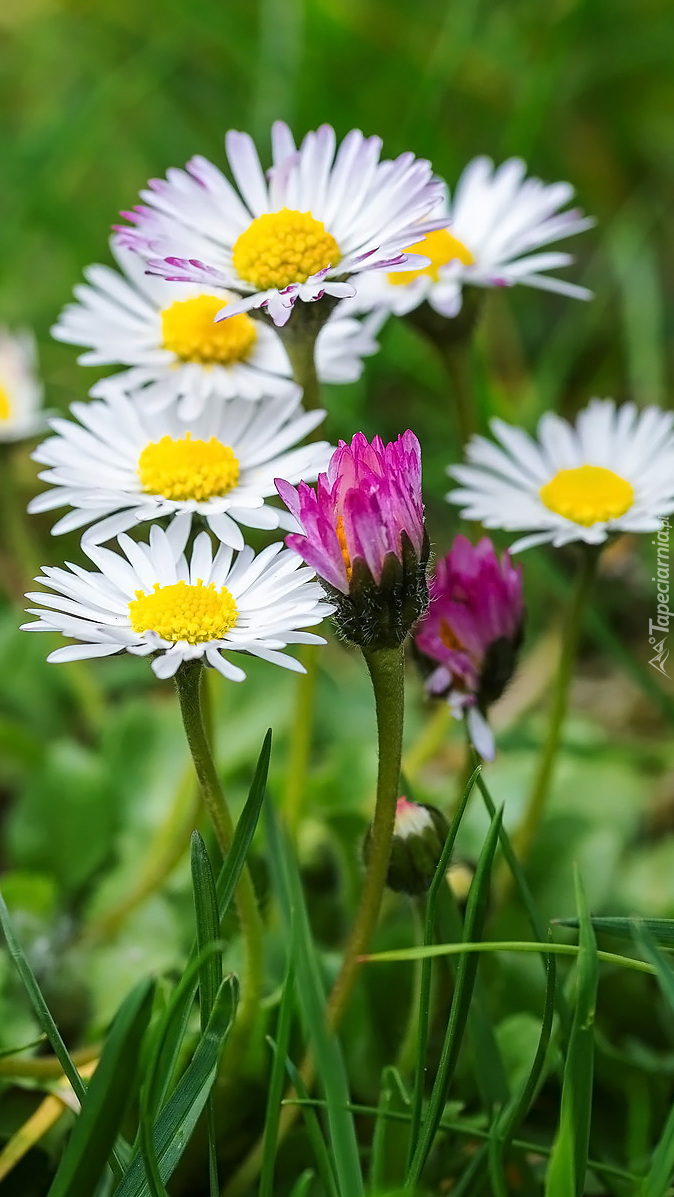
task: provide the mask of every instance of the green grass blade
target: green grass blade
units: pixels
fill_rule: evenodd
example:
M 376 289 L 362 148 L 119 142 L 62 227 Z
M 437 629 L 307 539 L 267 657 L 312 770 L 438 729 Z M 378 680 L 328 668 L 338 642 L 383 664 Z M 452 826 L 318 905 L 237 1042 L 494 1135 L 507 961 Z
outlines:
M 546 988 L 542 1023 L 538 1044 L 529 1074 L 520 1092 L 505 1106 L 496 1119 L 489 1145 L 489 1168 L 495 1197 L 508 1197 L 503 1164 L 505 1155 L 520 1124 L 525 1117 L 534 1100 L 544 1069 L 552 1031 L 555 1007 L 556 963 L 554 955 L 550 954 L 548 958 Z
M 223 980 L 206 1031 L 200 1040 L 190 1063 L 167 1103 L 154 1122 L 152 1138 L 152 1149 L 156 1157 L 159 1174 L 163 1183 L 169 1179 L 177 1165 L 200 1117 L 215 1079 L 222 1050 L 234 1020 L 238 998 L 238 983 L 233 974 Z M 142 1155 L 137 1151 L 124 1178 L 114 1192 L 114 1197 L 150 1197 Z
M 216 890 L 211 864 L 205 844 L 199 832 L 194 830 L 191 841 L 191 864 L 197 936 L 197 948 L 200 953 L 219 940 L 220 923 Z M 199 974 L 199 1004 L 202 1033 L 207 1026 L 223 976 L 222 954 L 218 951 L 205 954 Z M 212 1095 L 207 1102 L 207 1121 L 210 1197 L 219 1197 L 220 1189 L 218 1175 L 215 1118 Z
M 100 1060 L 89 1084 L 85 1098 L 49 1193 L 49 1197 L 77 1197 L 94 1192 L 106 1168 L 122 1119 L 137 1086 L 140 1049 L 150 1018 L 155 990 L 155 981 L 146 978 L 124 999 L 106 1038 Z
M 475 1078 L 486 1109 L 490 1111 L 505 1104 L 510 1096 L 507 1078 L 500 1050 L 492 1026 L 484 989 L 479 974 L 475 980 L 472 1000 L 468 1015 L 468 1036 L 475 1069 Z M 457 905 L 449 886 L 444 886 L 439 896 L 437 918 L 439 935 L 442 941 L 462 940 L 463 926 Z M 455 981 L 455 970 L 453 957 L 447 957 L 447 965 Z
M 279 1121 L 285 1082 L 285 1064 L 288 1054 L 294 995 L 294 976 L 291 957 L 289 955 L 283 986 L 277 1021 L 273 1063 L 269 1084 L 265 1123 L 262 1165 L 260 1176 L 258 1197 L 273 1197 L 274 1175 Z
M 663 918 L 640 918 L 616 916 L 600 916 L 591 918 L 591 922 L 595 931 L 621 938 L 633 938 L 637 927 L 644 929 L 648 934 L 649 939 L 660 945 L 674 948 L 674 920 Z M 553 920 L 553 925 L 565 926 L 575 928 L 579 927 L 579 920 L 575 918 Z
M 418 1142 L 407 1176 L 408 1188 L 418 1183 L 440 1123 L 449 1088 L 456 1066 L 466 1027 L 477 968 L 478 957 L 466 952 L 461 956 L 447 1030 L 426 1116 L 422 1124 Z M 502 814 L 501 808 L 492 820 L 479 860 L 467 902 L 464 926 L 464 942 L 474 942 L 480 939 L 487 913 L 491 872 L 498 843 Z
M 82 1104 L 86 1098 L 86 1088 L 71 1058 L 45 1001 L 30 965 L 15 935 L 11 918 L 3 897 L 0 893 L 0 920 L 9 952 L 15 964 L 38 1020 L 75 1094 Z
M 432 964 L 430 958 L 423 961 L 420 984 L 417 1055 L 412 1100 L 412 1116 L 408 1166 L 411 1162 L 417 1144 L 422 1115 L 426 1057 L 430 1011 Z M 481 772 L 481 765 L 476 763 L 454 814 L 443 850 L 427 896 L 424 927 L 424 946 L 430 945 L 434 937 L 438 896 L 445 882 L 445 877 L 451 854 L 472 789 Z
M 364 1190 L 358 1147 L 352 1115 L 348 1109 L 349 1091 L 345 1066 L 337 1037 L 328 1029 L 325 1019 L 325 992 L 321 976 L 318 957 L 313 941 L 298 869 L 272 806 L 267 804 L 268 841 L 273 882 L 291 941 L 291 954 L 295 973 L 298 1002 L 312 1047 L 319 1081 L 326 1097 L 330 1140 L 341 1197 L 358 1197 Z
M 333 1161 L 327 1146 L 324 1134 L 316 1112 L 317 1106 L 311 1100 L 298 1069 L 290 1059 L 286 1057 L 286 1069 L 291 1082 L 302 1105 L 301 1110 L 306 1132 L 308 1137 L 321 1181 L 328 1197 L 341 1197 Z M 327 1101 L 320 1104 L 327 1110 Z
M 674 1169 L 674 1107 L 669 1113 L 663 1132 L 654 1150 L 648 1171 L 638 1197 L 664 1197 L 671 1190 L 672 1176 Z M 658 984 L 671 1013 L 674 1014 L 674 971 L 671 961 L 660 949 L 650 926 L 652 922 L 666 922 L 670 920 L 656 920 L 638 919 L 631 922 L 633 937 L 641 952 L 655 968 Z
M 307 1197 L 311 1187 L 315 1175 L 312 1169 L 308 1169 L 299 1177 L 291 1191 L 290 1197 Z
M 376 1192 L 395 1185 L 404 1174 L 408 1156 L 407 1136 L 401 1133 L 400 1125 L 390 1118 L 392 1113 L 410 1113 L 410 1102 L 398 1070 L 388 1065 L 383 1071 L 373 1137 L 370 1171 L 370 1190 Z
M 579 1196 L 583 1193 L 588 1158 L 594 1065 L 594 1026 L 599 964 L 595 937 L 580 879 L 576 875 L 576 898 L 579 917 L 579 951 L 576 975 L 574 1008 L 564 1070 L 559 1125 L 547 1171 L 545 1189 L 546 1197 Z
M 272 743 L 272 732 L 269 728 L 264 740 L 247 800 L 238 822 L 230 850 L 217 879 L 216 886 L 220 918 L 222 919 L 228 908 L 245 862 L 258 822 L 266 790 Z

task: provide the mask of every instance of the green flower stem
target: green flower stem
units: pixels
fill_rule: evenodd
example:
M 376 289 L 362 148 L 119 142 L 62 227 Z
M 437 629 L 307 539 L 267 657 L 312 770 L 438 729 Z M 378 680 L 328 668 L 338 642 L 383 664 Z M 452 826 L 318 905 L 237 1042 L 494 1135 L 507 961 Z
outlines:
M 203 665 L 201 661 L 183 663 L 175 674 L 182 717 L 199 784 L 202 800 L 211 820 L 222 856 L 226 856 L 230 849 L 233 837 L 234 827 L 216 768 L 204 725 L 201 696 Z M 244 865 L 235 894 L 235 903 L 246 950 L 246 972 L 242 989 L 242 1002 L 237 1022 L 236 1041 L 245 1044 L 259 1007 L 263 973 L 263 929 L 254 888 L 248 867 Z M 235 1041 L 232 1037 L 228 1056 L 230 1064 Z
M 450 319 L 437 312 L 426 303 L 409 313 L 407 319 L 417 327 L 435 346 L 443 362 L 450 386 L 450 393 L 456 412 L 456 419 L 461 440 L 465 444 L 477 430 L 477 415 L 472 377 L 471 348 L 475 328 L 480 315 L 484 297 L 478 288 L 465 287 L 462 308 L 456 317 Z
M 303 404 L 307 410 L 318 410 L 321 405 L 320 385 L 315 365 L 315 342 L 320 328 L 310 328 L 300 334 L 292 330 L 293 316 L 281 334 L 282 340 L 290 361 L 294 380 L 303 389 Z
M 287 825 L 290 834 L 295 840 L 301 817 L 311 746 L 317 672 L 317 645 L 305 645 L 300 656 L 307 673 L 297 675 L 295 700 L 290 733 L 283 806 Z
M 583 545 L 583 558 L 574 594 L 566 618 L 556 679 L 553 693 L 547 737 L 527 805 L 524 818 L 513 838 L 513 844 L 517 856 L 521 859 L 525 858 L 538 828 L 545 804 L 561 739 L 561 734 L 567 710 L 569 692 L 576 658 L 583 611 L 594 580 L 599 553 L 595 546 Z
M 391 853 L 397 799 L 399 795 L 404 709 L 404 653 L 402 645 L 394 648 L 362 649 L 371 677 L 375 699 L 379 753 L 376 805 L 370 839 L 367 869 L 360 901 L 344 956 L 343 963 L 328 1000 L 326 1014 L 328 1022 L 333 1029 L 337 1027 L 346 1008 L 356 979 L 360 956 L 366 951 L 378 919 L 384 892 Z

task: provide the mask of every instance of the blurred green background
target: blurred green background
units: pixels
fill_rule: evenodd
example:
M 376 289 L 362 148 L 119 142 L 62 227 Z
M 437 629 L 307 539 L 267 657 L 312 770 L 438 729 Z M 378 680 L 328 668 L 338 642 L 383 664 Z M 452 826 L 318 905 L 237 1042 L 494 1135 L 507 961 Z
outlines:
M 596 299 L 589 305 L 524 289 L 490 294 L 475 346 L 473 369 L 481 419 L 496 413 L 529 426 L 550 405 L 571 414 L 594 393 L 670 405 L 674 308 L 673 14 L 671 0 L 461 0 L 263 0 L 243 2 L 2 0 L 0 21 L 0 323 L 35 327 L 50 408 L 84 397 L 97 373 L 77 367 L 75 349 L 49 341 L 49 327 L 90 261 L 108 261 L 108 229 L 149 178 L 200 153 L 223 165 L 223 132 L 231 126 L 253 132 L 264 156 L 271 120 L 284 116 L 298 136 L 322 122 L 382 134 L 388 156 L 409 149 L 430 159 L 451 186 L 470 157 L 522 155 L 533 173 L 548 181 L 567 178 L 598 225 L 568 246 L 578 259 L 565 276 L 594 288 Z M 26 563 L 13 560 L 6 539 L 0 547 L 6 601 L 0 616 L 0 858 L 4 890 L 65 1035 L 74 1045 L 96 1037 L 133 979 L 153 968 L 180 967 L 192 933 L 186 847 L 195 809 L 171 687 L 156 685 L 146 665 L 130 658 L 59 668 L 44 665 L 48 638 L 19 635 L 16 603 L 27 580 Z M 629 543 L 609 561 L 599 585 L 550 818 L 530 869 L 538 901 L 547 916 L 572 912 L 571 861 L 581 860 L 595 911 L 674 915 L 674 750 L 670 747 L 673 697 L 647 667 L 646 627 L 653 605 L 649 545 Z M 367 821 L 375 768 L 369 689 L 358 660 L 333 643 L 321 657 L 315 751 L 300 846 L 320 937 L 333 949 L 357 886 L 359 841 Z M 434 350 L 403 322 L 389 322 L 360 383 L 328 390 L 329 435 L 350 436 L 358 427 L 390 437 L 411 425 L 422 440 L 431 531 L 439 553 L 446 551 L 459 522 L 442 501 L 446 464 L 460 455 L 445 378 Z M 272 787 L 282 793 L 285 744 L 294 679 L 254 661 L 246 687 L 214 686 L 219 757 L 236 805 L 242 800 L 265 728 L 276 728 Z M 538 670 L 546 687 L 545 636 L 565 594 L 566 558 L 532 552 L 524 561 L 530 624 L 534 711 L 513 725 L 504 714 L 500 756 L 490 775 L 491 788 L 516 823 L 544 726 L 534 690 Z M 505 963 L 490 989 L 502 1024 L 540 1006 L 540 980 L 528 963 Z M 665 1041 L 640 985 L 630 980 L 603 1012 L 614 1035 Z M 440 740 L 434 761 L 417 771 L 419 795 L 446 804 L 454 798 L 458 733 Z M 37 1032 L 7 964 L 0 999 L 0 1049 L 16 1048 Z M 356 1051 L 350 1063 L 364 1090 L 400 1030 L 400 1013 L 388 1010 L 371 1043 L 374 1064 Z M 49 1146 L 11 1175 L 19 1193 L 40 1193 L 49 1170 Z M 0 1103 L 0 1135 L 9 1135 L 35 1106 L 34 1094 L 14 1090 Z M 28 559 L 59 562 L 65 543 L 49 539 L 49 522 L 33 521 Z M 428 716 L 412 679 L 406 744 L 414 746 Z M 39 485 L 27 454 L 15 454 L 21 507 Z M 478 817 L 467 823 L 464 852 L 475 853 L 485 826 Z M 521 916 L 511 913 L 495 931 L 524 932 Z M 282 954 L 271 952 L 270 990 L 281 975 Z M 666 1088 L 658 1080 L 653 1101 L 658 1117 Z M 124 906 L 145 883 L 150 900 Z M 608 1064 L 600 1083 L 621 1089 Z

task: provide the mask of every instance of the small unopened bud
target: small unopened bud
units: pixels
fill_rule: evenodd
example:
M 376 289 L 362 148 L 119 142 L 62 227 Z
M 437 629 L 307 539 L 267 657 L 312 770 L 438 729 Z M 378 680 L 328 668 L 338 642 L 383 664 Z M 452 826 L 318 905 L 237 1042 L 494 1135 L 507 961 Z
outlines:
M 392 852 L 387 877 L 387 884 L 390 889 L 416 896 L 425 893 L 433 880 L 444 846 L 448 831 L 448 824 L 443 814 L 435 807 L 409 801 L 402 796 L 397 802 Z M 368 859 L 370 836 L 369 832 L 364 849 L 365 861 Z

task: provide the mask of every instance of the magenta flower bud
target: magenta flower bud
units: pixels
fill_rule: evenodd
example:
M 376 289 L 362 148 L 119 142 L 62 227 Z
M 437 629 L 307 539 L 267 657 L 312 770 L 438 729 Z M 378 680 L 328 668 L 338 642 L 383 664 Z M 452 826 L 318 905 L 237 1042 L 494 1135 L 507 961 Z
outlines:
M 495 750 L 494 739 L 485 717 L 488 708 L 503 692 L 512 675 L 523 636 L 524 613 L 521 566 L 514 567 L 507 552 L 499 559 L 490 538 L 485 537 L 475 546 L 459 534 L 446 558 L 438 561 L 430 585 L 430 605 L 416 632 L 415 647 L 426 676 L 426 687 L 429 694 L 444 698 L 449 704 L 455 717 L 466 716 L 469 732 L 475 748 L 484 759 L 493 760 Z
M 426 578 L 429 544 L 425 528 L 421 490 L 421 461 L 419 441 L 409 429 L 396 441 L 385 445 L 377 435 L 370 444 L 362 433 L 355 434 L 350 445 L 341 441 L 330 459 L 327 473 L 319 474 L 316 490 L 302 482 L 297 488 L 277 478 L 277 491 L 303 531 L 289 535 L 285 542 L 313 568 L 336 606 L 335 620 L 343 637 L 364 647 L 381 648 L 399 645 L 426 608 L 429 598 Z

